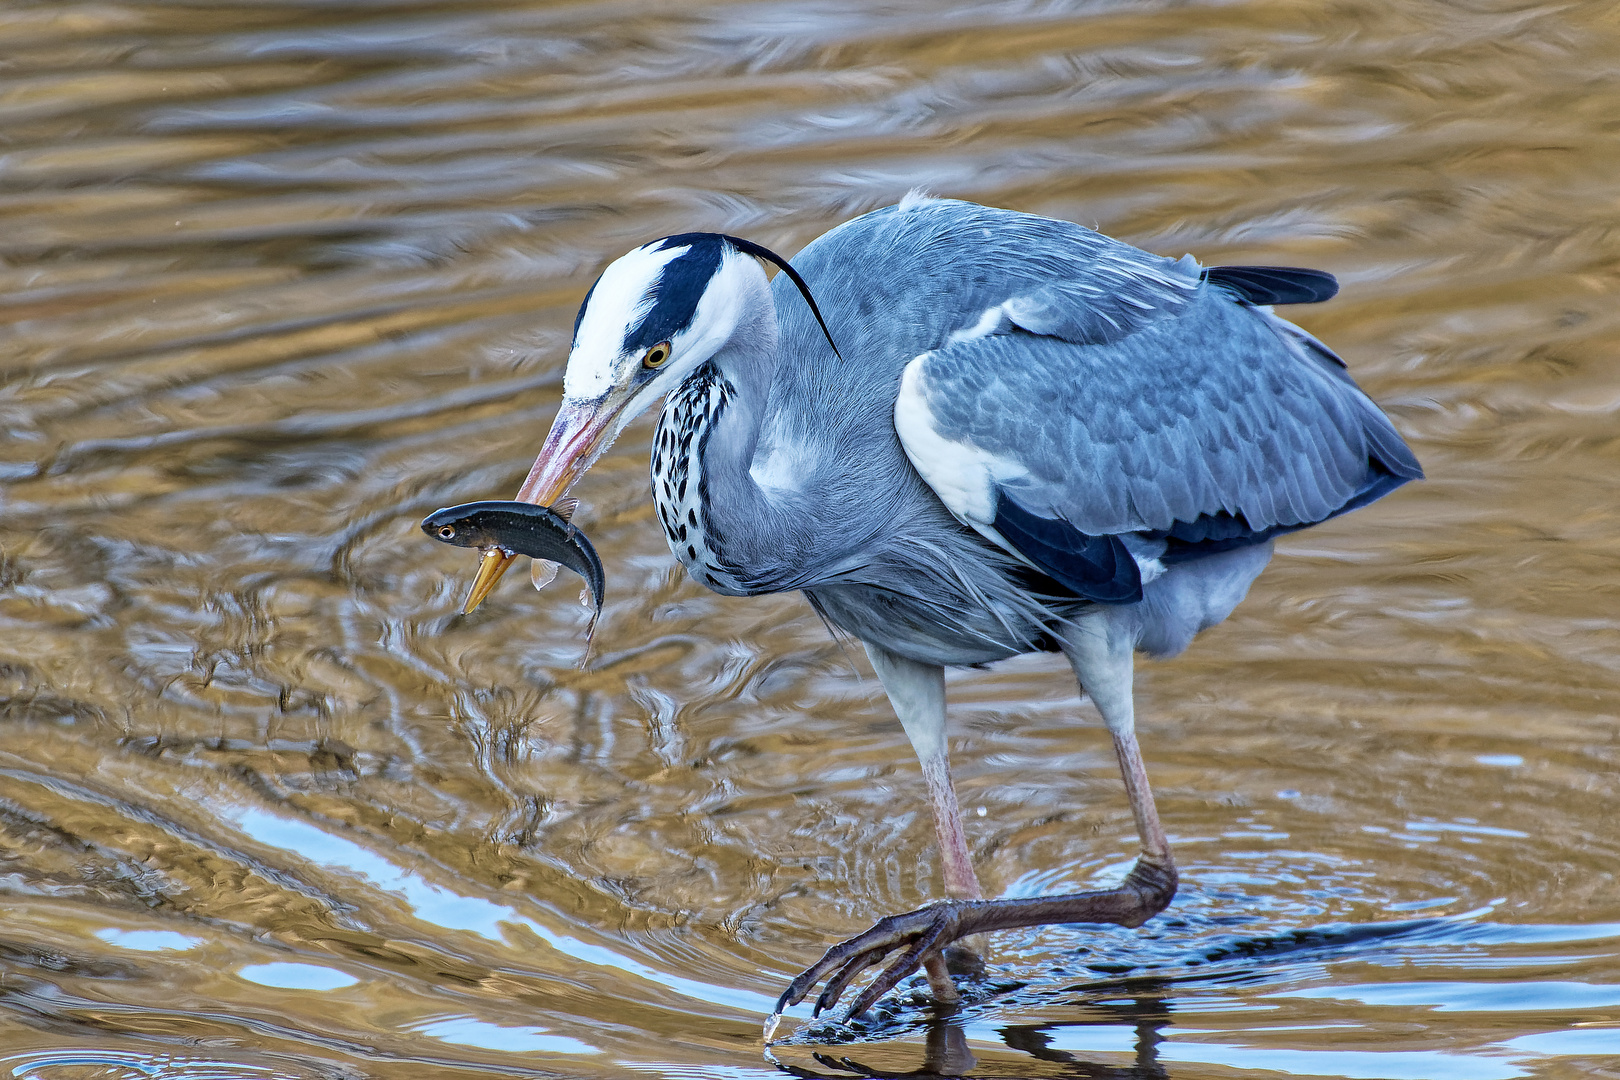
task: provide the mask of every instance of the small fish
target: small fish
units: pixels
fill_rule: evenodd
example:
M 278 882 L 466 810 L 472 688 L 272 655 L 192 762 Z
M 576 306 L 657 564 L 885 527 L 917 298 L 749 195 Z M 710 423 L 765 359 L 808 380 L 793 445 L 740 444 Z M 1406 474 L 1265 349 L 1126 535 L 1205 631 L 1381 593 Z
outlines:
M 456 546 L 487 550 L 498 548 L 512 554 L 519 554 L 564 565 L 584 577 L 595 605 L 592 626 L 602 610 L 605 576 L 601 560 L 584 534 L 556 509 L 515 501 L 478 501 L 437 510 L 422 521 L 421 528 L 431 537 Z M 573 506 L 559 507 L 571 513 Z

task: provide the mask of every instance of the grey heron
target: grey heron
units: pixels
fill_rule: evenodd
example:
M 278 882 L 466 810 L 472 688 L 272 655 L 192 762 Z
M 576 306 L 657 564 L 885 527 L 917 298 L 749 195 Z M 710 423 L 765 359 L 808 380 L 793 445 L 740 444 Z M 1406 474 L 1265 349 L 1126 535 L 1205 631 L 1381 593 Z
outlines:
M 748 241 L 715 233 L 682 233 L 640 246 L 605 268 L 577 315 L 560 408 L 518 499 L 545 506 L 560 501 L 633 417 L 663 399 L 651 460 L 653 499 L 670 548 L 696 581 L 727 596 L 801 590 L 825 620 L 860 640 L 920 760 L 939 839 L 946 900 L 893 917 L 832 948 L 783 993 L 776 1015 L 827 979 L 815 1012 L 831 1007 L 862 969 L 889 961 L 850 1006 L 856 1014 L 921 966 L 937 999 L 955 1000 L 943 949 L 971 934 L 1053 923 L 1141 924 L 1169 905 L 1178 877 L 1134 732 L 1133 654 L 1173 655 L 1230 614 L 1271 557 L 1273 538 L 1365 505 L 1423 473 L 1402 438 L 1324 344 L 1271 312 L 1270 305 L 1324 300 L 1338 288 L 1327 273 L 1283 267 L 1212 267 L 1156 256 L 1067 221 L 917 195 L 834 228 L 787 261 Z M 993 662 L 1033 651 L 1061 651 L 1110 732 L 1142 848 L 1119 887 L 1041 898 L 984 899 L 970 858 L 947 760 L 944 668 Z M 464 610 L 479 604 L 512 559 L 497 549 L 486 554 Z M 786 271 L 768 282 L 761 259 Z

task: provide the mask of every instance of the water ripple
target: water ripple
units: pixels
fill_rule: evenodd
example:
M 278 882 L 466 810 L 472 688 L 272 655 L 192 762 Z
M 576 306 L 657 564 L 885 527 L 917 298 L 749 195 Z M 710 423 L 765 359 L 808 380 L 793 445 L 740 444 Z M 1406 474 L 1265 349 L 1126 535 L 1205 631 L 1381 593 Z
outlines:
M 1 1072 L 21 1077 L 476 1075 L 639 1075 L 758 1077 L 758 1022 L 790 975 L 838 937 L 939 895 L 928 808 L 914 757 L 856 651 L 831 640 L 798 598 L 721 599 L 687 582 L 662 546 L 646 500 L 647 422 L 632 426 L 577 493 L 614 582 L 588 663 L 572 591 L 506 585 L 472 618 L 455 615 L 472 568 L 464 554 L 424 542 L 414 522 L 436 506 L 515 491 L 551 415 L 574 307 L 605 261 L 652 236 L 695 228 L 740 232 L 785 251 L 914 187 L 1072 218 L 1169 255 L 1330 268 L 1345 291 L 1297 318 L 1339 350 L 1416 446 L 1431 479 L 1350 518 L 1290 539 L 1235 617 L 1174 663 L 1145 665 L 1138 680 L 1143 745 L 1184 881 L 1176 906 L 1142 930 L 1046 927 L 994 940 L 995 976 L 945 1025 L 907 988 L 866 1021 L 806 1026 L 778 1059 L 798 1075 L 1162 1073 L 1167 1062 L 1259 1072 L 1500 1077 L 1584 1066 L 1614 1052 L 1616 830 L 1616 443 L 1613 21 L 1600 8 L 1540 3 L 1125 3 L 1059 0 L 703 2 L 674 11 L 628 0 L 334 0 L 320 4 L 103 0 L 0 10 L 0 421 L 0 888 Z M 1117 880 L 1133 853 L 1132 825 L 1106 741 L 1061 664 L 1031 658 L 951 676 L 953 750 L 970 843 L 992 892 L 1035 896 Z M 836 1068 L 812 1055 L 816 1033 L 849 1041 Z

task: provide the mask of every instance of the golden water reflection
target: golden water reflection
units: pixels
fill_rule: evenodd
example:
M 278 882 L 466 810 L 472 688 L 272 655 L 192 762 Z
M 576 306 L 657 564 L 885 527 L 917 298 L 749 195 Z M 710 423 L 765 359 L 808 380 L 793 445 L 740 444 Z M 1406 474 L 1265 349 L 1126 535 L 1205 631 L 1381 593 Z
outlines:
M 1620 536 L 1616 278 L 1617 24 L 1607 6 L 1524 3 L 847 3 L 558 4 L 536 0 L 103 3 L 0 6 L 0 413 L 9 436 L 0 455 L 0 1072 L 40 1080 L 135 1077 L 653 1076 L 715 1080 L 798 1075 L 1213 1076 L 1243 1072 L 1378 1077 L 1588 1075 L 1620 1051 L 1620 903 L 1616 902 Z M 787 979 L 833 939 L 939 894 L 927 810 L 911 751 L 865 667 L 794 596 L 728 600 L 685 581 L 664 547 L 647 501 L 647 422 L 634 427 L 576 492 L 611 581 L 595 655 L 579 669 L 585 620 L 569 589 L 504 586 L 470 619 L 455 615 L 472 560 L 422 538 L 415 522 L 434 507 L 514 492 L 551 417 L 572 311 L 604 262 L 650 237 L 698 228 L 740 233 L 785 252 L 913 187 L 1078 220 L 1170 256 L 1322 266 L 1344 282 L 1338 300 L 1290 314 L 1336 347 L 1413 443 L 1431 478 L 1355 515 L 1289 539 L 1238 614 L 1179 659 L 1140 673 L 1143 746 L 1185 877 L 1175 907 L 1142 931 L 1044 928 L 997 937 L 994 979 L 944 1021 L 903 994 L 860 1024 L 811 1027 L 763 1059 L 758 1024 Z M 1026 895 L 1109 880 L 1130 860 L 1132 828 L 1106 742 L 1059 664 L 1039 657 L 951 675 L 953 746 L 971 843 L 992 891 Z

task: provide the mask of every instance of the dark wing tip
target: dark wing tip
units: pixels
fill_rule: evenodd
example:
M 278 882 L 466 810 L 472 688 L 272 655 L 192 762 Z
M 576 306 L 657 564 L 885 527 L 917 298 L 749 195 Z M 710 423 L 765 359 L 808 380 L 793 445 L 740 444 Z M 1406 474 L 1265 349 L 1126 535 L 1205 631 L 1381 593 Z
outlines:
M 1314 269 L 1272 266 L 1215 266 L 1204 269 L 1203 278 L 1237 293 L 1242 299 L 1260 305 L 1300 304 L 1326 301 L 1336 295 L 1339 287 L 1336 279 L 1332 274 Z
M 1001 492 L 998 498 L 993 526 L 1008 542 L 1046 574 L 1081 597 L 1103 603 L 1135 603 L 1143 598 L 1139 567 L 1118 536 L 1094 536 L 1081 532 L 1065 521 L 1047 518 L 1030 512 Z

